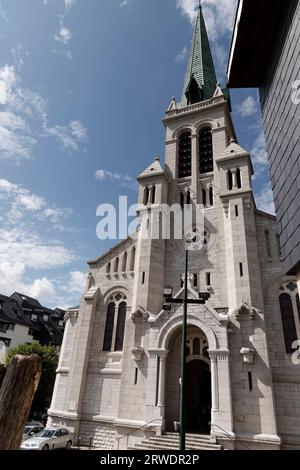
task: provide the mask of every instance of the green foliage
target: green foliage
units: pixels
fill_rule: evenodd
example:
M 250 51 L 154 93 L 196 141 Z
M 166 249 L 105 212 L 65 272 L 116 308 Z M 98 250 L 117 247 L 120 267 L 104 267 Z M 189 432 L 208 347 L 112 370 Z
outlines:
M 6 367 L 10 364 L 13 358 L 17 355 L 30 356 L 28 355 L 36 354 L 42 358 L 42 373 L 39 385 L 33 400 L 30 416 L 39 415 L 44 414 L 50 405 L 55 379 L 56 371 L 58 363 L 58 354 L 55 348 L 51 346 L 43 346 L 37 342 L 32 342 L 34 343 L 20 345 L 10 351 L 7 355 L 5 363 Z

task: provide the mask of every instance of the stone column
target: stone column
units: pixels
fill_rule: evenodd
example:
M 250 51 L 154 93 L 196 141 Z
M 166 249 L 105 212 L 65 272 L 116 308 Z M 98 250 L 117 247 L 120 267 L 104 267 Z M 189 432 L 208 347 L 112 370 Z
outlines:
M 169 351 L 158 351 L 159 363 L 159 377 L 158 398 L 158 404 L 157 406 L 161 408 L 161 416 L 164 417 L 165 403 L 165 380 L 166 360 L 168 352 Z
M 212 422 L 214 422 L 214 413 L 218 411 L 219 411 L 219 398 L 218 377 L 218 371 L 217 356 L 213 354 L 210 356 L 211 362 L 211 378 L 212 398 Z
M 237 176 L 236 169 L 233 169 L 232 172 L 232 178 L 233 188 L 237 188 Z
M 214 435 L 223 436 L 229 434 L 234 438 L 233 427 L 232 398 L 231 389 L 230 364 L 229 363 L 229 350 L 209 350 L 209 354 L 211 361 L 212 389 L 212 429 L 211 433 Z
M 149 356 L 148 363 L 147 389 L 146 402 L 145 419 L 147 423 L 159 416 L 157 412 L 158 409 L 156 401 L 157 387 L 157 376 L 158 378 L 157 369 L 157 363 L 158 351 L 153 349 L 148 349 Z

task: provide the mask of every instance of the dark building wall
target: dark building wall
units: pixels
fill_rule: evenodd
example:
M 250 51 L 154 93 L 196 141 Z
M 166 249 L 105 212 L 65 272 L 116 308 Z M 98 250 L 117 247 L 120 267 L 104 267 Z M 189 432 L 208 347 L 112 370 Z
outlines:
M 291 273 L 300 268 L 300 135 L 300 104 L 293 103 L 292 97 L 293 91 L 292 86 L 298 79 L 300 85 L 300 2 L 290 0 L 286 2 L 286 15 L 283 19 L 282 30 L 278 32 L 263 85 L 260 90 L 260 95 L 270 168 L 270 172 L 277 216 L 279 224 L 279 230 L 285 271 Z M 300 89 L 297 97 L 300 98 Z

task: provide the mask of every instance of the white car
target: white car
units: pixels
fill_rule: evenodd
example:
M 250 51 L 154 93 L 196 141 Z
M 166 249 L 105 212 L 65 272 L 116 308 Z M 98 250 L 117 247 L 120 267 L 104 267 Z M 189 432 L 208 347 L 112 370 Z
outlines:
M 69 449 L 72 447 L 73 439 L 73 434 L 65 428 L 46 428 L 35 436 L 26 440 L 22 442 L 21 447 L 22 450 L 52 450 L 62 448 Z
M 43 431 L 44 427 L 41 423 L 27 423 L 24 429 L 23 434 L 23 441 L 27 440 L 27 439 L 31 438 L 36 435 L 42 431 Z

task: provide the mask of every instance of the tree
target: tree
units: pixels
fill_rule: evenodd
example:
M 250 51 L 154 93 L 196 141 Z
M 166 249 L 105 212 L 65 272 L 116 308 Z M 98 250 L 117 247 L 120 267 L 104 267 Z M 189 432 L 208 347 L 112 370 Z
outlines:
M 32 403 L 30 417 L 38 416 L 42 416 L 50 406 L 54 385 L 58 360 L 58 354 L 55 348 L 51 346 L 43 346 L 37 342 L 32 342 L 34 343 L 20 345 L 8 352 L 5 362 L 5 366 L 8 367 L 16 355 L 28 356 L 33 355 L 38 355 L 42 360 L 42 372 L 40 381 Z

